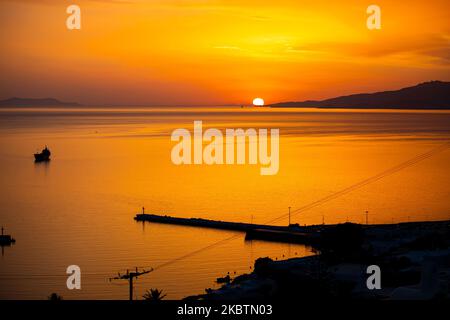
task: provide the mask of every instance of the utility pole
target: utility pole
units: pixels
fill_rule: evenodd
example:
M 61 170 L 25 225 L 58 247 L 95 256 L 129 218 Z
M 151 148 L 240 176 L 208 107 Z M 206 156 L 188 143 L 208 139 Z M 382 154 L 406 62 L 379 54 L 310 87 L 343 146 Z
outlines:
M 288 210 L 289 210 L 288 213 L 288 228 L 291 224 L 291 208 L 289 205 Z
M 136 266 L 135 271 L 136 272 L 130 272 L 127 268 L 127 273 L 123 275 L 122 276 L 119 272 L 117 277 L 111 278 L 108 280 L 128 280 L 129 284 L 129 300 L 132 301 L 133 299 L 133 279 L 138 277 L 139 276 L 149 273 L 153 271 L 153 267 L 149 270 L 144 270 L 141 272 L 139 272 L 137 267 Z
M 1 230 L 1 234 L 3 237 L 4 233 L 4 229 L 2 225 Z M 2 250 L 2 258 L 4 255 L 4 246 L 3 245 L 1 246 Z
M 368 225 L 368 210 L 366 210 L 365 214 L 366 212 L 366 225 Z

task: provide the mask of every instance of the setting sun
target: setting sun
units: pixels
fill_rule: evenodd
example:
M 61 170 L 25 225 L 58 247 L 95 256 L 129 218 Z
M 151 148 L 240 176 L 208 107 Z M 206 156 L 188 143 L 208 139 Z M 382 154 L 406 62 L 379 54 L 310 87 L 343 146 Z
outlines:
M 264 100 L 261 98 L 256 98 L 254 99 L 253 100 L 253 105 L 256 106 L 264 106 Z
M 142 311 L 157 318 L 208 318 L 221 317 L 298 318 L 301 314 L 299 303 L 330 305 L 333 311 L 348 303 L 366 303 L 368 310 L 397 301 L 449 301 L 450 255 L 450 82 L 450 0 L 309 1 L 287 0 L 0 0 L 0 111 L 0 302 L 17 314 L 18 304 L 49 308 L 73 304 L 97 307 L 104 314 L 104 304 L 122 305 L 125 312 Z

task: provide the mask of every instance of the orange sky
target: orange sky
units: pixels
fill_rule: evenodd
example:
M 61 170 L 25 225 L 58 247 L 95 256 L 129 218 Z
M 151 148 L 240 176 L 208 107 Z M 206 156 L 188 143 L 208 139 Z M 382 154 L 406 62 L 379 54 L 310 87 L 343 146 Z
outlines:
M 256 96 L 262 96 L 268 102 L 324 98 L 342 94 L 398 88 L 430 80 L 450 80 L 450 4 L 447 0 L 411 1 L 387 0 L 378 1 L 272 0 L 95 0 L 66 1 L 62 0 L 0 0 L 0 71 L 1 75 L 0 98 L 18 97 L 50 97 L 87 104 L 215 104 L 248 103 Z M 66 30 L 66 6 L 77 3 L 82 9 L 82 28 L 79 32 Z M 370 31 L 366 27 L 366 7 L 374 2 L 382 9 L 382 29 Z

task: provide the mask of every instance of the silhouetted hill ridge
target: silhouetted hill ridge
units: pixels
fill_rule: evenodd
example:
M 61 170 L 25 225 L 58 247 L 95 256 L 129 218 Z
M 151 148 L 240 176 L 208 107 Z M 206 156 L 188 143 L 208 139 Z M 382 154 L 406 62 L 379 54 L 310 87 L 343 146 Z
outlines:
M 80 106 L 80 104 L 73 102 L 63 102 L 58 100 L 54 98 L 22 98 L 14 97 L 9 99 L 4 100 L 0 100 L 0 106 L 24 107 L 43 106 Z
M 373 93 L 364 93 L 341 96 L 320 101 L 310 100 L 298 102 L 283 102 L 269 105 L 272 107 L 296 107 L 337 108 L 398 109 L 450 109 L 450 82 L 438 81 L 431 81 L 418 84 L 415 86 L 403 88 L 398 90 L 377 92 Z

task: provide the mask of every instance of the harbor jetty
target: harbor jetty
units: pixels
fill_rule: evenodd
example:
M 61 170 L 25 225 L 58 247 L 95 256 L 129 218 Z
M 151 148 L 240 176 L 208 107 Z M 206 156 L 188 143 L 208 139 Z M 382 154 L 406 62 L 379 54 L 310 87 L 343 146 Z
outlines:
M 259 240 L 303 243 L 305 244 L 313 242 L 318 236 L 317 229 L 309 227 L 301 227 L 297 225 L 281 226 L 237 222 L 233 222 L 195 218 L 187 218 L 175 217 L 164 215 L 148 214 L 142 213 L 136 215 L 134 219 L 140 222 L 148 222 L 198 227 L 219 229 L 246 232 L 246 240 Z
M 287 231 L 290 227 L 268 225 L 248 223 L 236 222 L 231 222 L 216 220 L 212 220 L 200 218 L 188 218 L 174 217 L 165 215 L 147 214 L 143 213 L 141 214 L 137 214 L 134 219 L 137 221 L 145 222 L 143 221 L 151 222 L 180 225 L 210 228 L 228 230 L 241 231 L 245 232 L 249 230 L 259 229 L 264 230 L 272 230 Z
M 312 245 L 318 242 L 320 234 L 319 232 L 302 232 L 287 230 L 289 231 L 277 230 L 256 229 L 246 230 L 246 240 L 261 240 L 279 242 L 306 244 Z

